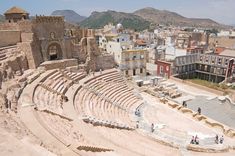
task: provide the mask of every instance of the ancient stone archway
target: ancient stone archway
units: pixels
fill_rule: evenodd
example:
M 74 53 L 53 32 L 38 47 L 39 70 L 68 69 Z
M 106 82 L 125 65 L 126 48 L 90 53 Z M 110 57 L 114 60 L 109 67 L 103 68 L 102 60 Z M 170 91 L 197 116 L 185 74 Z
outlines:
M 62 59 L 62 51 L 61 46 L 57 43 L 52 43 L 48 46 L 47 51 L 48 60 L 55 60 Z

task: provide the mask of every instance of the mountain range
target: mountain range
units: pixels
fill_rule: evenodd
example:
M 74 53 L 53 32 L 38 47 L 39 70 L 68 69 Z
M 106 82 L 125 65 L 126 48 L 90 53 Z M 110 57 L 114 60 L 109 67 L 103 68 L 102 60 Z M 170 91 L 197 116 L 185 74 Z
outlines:
M 198 27 L 202 27 L 217 28 L 226 27 L 225 25 L 221 24 L 218 23 L 210 19 L 192 18 L 188 18 L 178 14 L 179 13 L 172 12 L 165 10 L 159 10 L 154 8 L 148 7 L 135 11 L 133 14 L 137 15 L 155 24 L 169 25 L 180 26 Z
M 72 10 L 59 10 L 53 11 L 51 15 L 56 16 L 64 16 L 67 23 L 78 24 L 82 27 L 93 28 L 101 28 L 105 25 L 109 23 L 115 24 L 120 23 L 126 28 L 134 29 L 138 31 L 150 28 L 150 26 L 161 25 L 185 26 L 189 27 L 193 27 L 216 28 L 232 28 L 223 24 L 218 23 L 210 19 L 192 18 L 188 18 L 181 15 L 177 13 L 165 10 L 160 10 L 149 7 L 140 9 L 132 13 L 119 12 L 110 10 L 101 12 L 93 11 L 89 17 L 82 16 Z M 4 16 L 0 14 L 0 22 L 4 21 Z
M 79 15 L 79 14 L 72 10 L 57 10 L 55 11 L 54 11 L 50 14 L 53 16 L 64 16 L 66 21 L 66 22 L 75 24 L 80 22 L 84 20 L 85 19 L 87 18 L 84 16 Z
M 146 20 L 139 16 L 135 15 L 131 13 L 118 12 L 114 11 L 107 11 L 103 12 L 94 12 L 87 18 L 80 23 L 78 24 L 82 27 L 95 28 L 101 28 L 105 25 L 111 23 L 115 24 L 122 23 L 122 24 L 125 28 L 129 28 L 137 30 L 137 31 L 147 29 L 149 28 L 150 22 Z
M 185 27 L 192 27 L 213 28 L 219 29 L 224 28 L 230 28 L 230 26 L 218 23 L 210 19 L 194 18 L 188 18 L 181 15 L 177 13 L 168 11 L 166 10 L 159 10 L 154 8 L 148 7 L 136 11 L 133 13 L 128 13 L 112 11 L 98 12 L 94 12 L 87 18 L 81 22 L 79 24 L 83 27 L 96 28 L 100 28 L 107 24 L 111 22 L 112 23 L 116 24 L 118 23 L 122 23 L 125 28 L 129 28 L 139 30 L 143 30 L 149 28 L 150 25 L 164 25 L 169 26 L 169 25 Z

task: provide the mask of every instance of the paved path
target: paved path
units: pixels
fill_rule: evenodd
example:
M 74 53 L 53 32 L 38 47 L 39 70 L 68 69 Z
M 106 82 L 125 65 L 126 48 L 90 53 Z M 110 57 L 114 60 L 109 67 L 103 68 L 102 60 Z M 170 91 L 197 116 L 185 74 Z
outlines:
M 0 155 L 3 156 L 56 156 L 56 155 L 48 151 L 44 148 L 32 142 L 26 137 L 19 139 L 10 133 L 5 130 L 0 128 Z
M 229 102 L 228 101 L 224 102 L 219 101 L 217 98 L 212 100 L 208 100 L 204 97 L 196 97 L 196 99 L 187 102 L 188 108 L 193 109 L 191 110 L 197 111 L 197 110 L 199 106 L 202 110 L 202 114 L 207 116 L 228 126 L 234 129 L 235 129 L 235 105 L 233 105 Z
M 140 128 L 153 137 L 159 140 L 170 143 L 176 146 L 178 146 L 181 153 L 181 155 L 191 155 L 191 151 L 188 151 L 186 148 L 190 141 L 192 136 L 197 134 L 199 137 L 200 145 L 205 147 L 212 148 L 217 148 L 217 146 L 214 142 L 214 137 L 216 132 L 212 129 L 199 122 L 195 121 L 182 113 L 170 108 L 166 105 L 162 104 L 154 97 L 146 93 L 142 93 L 142 97 L 143 96 L 147 103 L 141 111 L 142 111 L 143 116 L 139 118 L 140 122 Z M 151 123 L 159 123 L 166 124 L 166 127 L 162 129 L 156 129 L 151 135 Z M 218 148 L 225 148 L 226 146 L 220 147 Z
M 178 88 L 180 90 L 188 94 L 190 94 L 196 96 L 205 96 L 205 95 L 209 98 L 214 98 L 218 96 L 218 95 L 215 94 L 208 91 L 207 91 L 200 89 L 194 87 L 189 85 L 189 84 L 177 81 L 170 79 L 165 82 L 170 83 L 174 83 Z

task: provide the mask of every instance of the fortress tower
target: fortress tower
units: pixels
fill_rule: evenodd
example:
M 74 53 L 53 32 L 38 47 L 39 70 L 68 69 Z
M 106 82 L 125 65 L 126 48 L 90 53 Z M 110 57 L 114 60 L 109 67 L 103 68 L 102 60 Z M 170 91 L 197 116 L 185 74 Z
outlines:
M 18 7 L 13 7 L 11 8 L 4 13 L 5 17 L 5 18 L 9 23 L 13 22 L 17 22 L 21 20 L 24 20 L 29 19 L 29 13 L 22 9 Z

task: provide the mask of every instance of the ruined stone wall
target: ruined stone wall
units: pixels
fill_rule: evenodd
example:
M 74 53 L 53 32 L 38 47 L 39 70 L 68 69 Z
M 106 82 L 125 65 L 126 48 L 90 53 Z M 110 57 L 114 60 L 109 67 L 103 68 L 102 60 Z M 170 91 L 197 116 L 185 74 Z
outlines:
M 64 19 L 63 17 L 47 16 L 37 16 L 35 20 L 33 20 L 33 26 L 32 30 L 34 34 L 36 39 L 40 42 L 36 42 L 34 43 L 38 43 L 40 47 L 38 48 L 42 57 L 43 62 L 45 61 L 49 61 L 50 59 L 49 52 L 48 50 L 50 46 L 55 45 L 56 45 L 58 49 L 58 53 L 57 54 L 58 58 L 56 59 L 67 59 L 72 57 L 71 51 L 71 47 L 70 38 L 66 37 L 65 34 L 65 24 Z
M 32 32 L 32 22 L 29 20 L 24 20 L 17 22 L 19 30 L 22 32 L 29 32 L 27 33 Z
M 0 23 L 0 30 L 10 30 L 19 31 L 19 25 L 16 23 Z
M 50 61 L 42 63 L 40 66 L 41 67 L 43 67 L 47 70 L 56 69 L 60 68 L 58 69 L 66 69 L 64 68 L 69 67 L 78 66 L 78 63 L 76 59 L 66 59 L 64 60 Z
M 71 46 L 71 57 L 74 58 L 79 58 L 79 53 L 81 49 L 81 48 L 80 44 L 75 44 L 75 41 L 72 41 L 70 42 Z
M 96 71 L 99 71 L 100 69 L 104 70 L 109 69 L 111 69 L 115 67 L 115 63 L 113 55 L 101 55 L 97 57 L 96 60 Z
M 22 72 L 23 71 L 28 69 L 28 67 L 27 58 L 23 55 L 19 55 L 15 57 L 13 57 L 10 59 L 6 61 L 7 66 L 11 68 L 14 74 L 15 73 L 18 71 Z
M 96 70 L 96 66 L 97 60 L 96 62 L 97 57 L 101 54 L 98 47 L 96 43 L 96 41 L 94 37 L 87 37 L 87 43 L 85 47 L 82 49 L 86 49 L 86 60 L 85 64 L 87 68 L 87 73 L 89 70 L 94 71 Z
M 32 22 L 29 20 L 21 20 L 23 21 L 19 21 L 16 23 L 7 23 L 9 22 L 0 23 L 0 30 L 7 30 L 18 31 L 27 32 L 31 32 L 32 30 Z
M 43 38 L 47 39 L 51 39 L 52 38 L 51 33 L 54 33 L 54 39 L 63 39 L 64 37 L 65 24 L 62 17 L 45 16 L 39 16 L 33 21 L 33 25 L 32 27 L 34 33 L 36 34 L 39 39 L 43 39 Z
M 10 46 L 11 45 L 15 45 L 19 42 L 21 42 L 21 32 L 19 31 L 12 31 L 4 30 L 0 30 L 0 47 Z
M 63 57 L 67 59 L 69 58 L 72 58 L 72 47 L 73 45 L 71 40 L 69 39 L 65 39 L 64 41 L 64 45 L 66 53 L 64 54 L 67 55 Z
M 87 38 L 82 38 L 80 42 L 79 46 L 76 47 L 79 48 L 80 46 L 80 50 L 78 52 L 79 61 L 85 63 L 87 55 L 87 46 L 86 48 L 87 44 Z
M 28 42 L 33 41 L 33 33 L 28 33 L 25 32 L 21 33 L 21 41 L 24 42 Z
M 30 69 L 34 69 L 38 67 L 43 61 L 42 56 L 40 52 L 40 41 L 36 38 L 34 34 L 32 33 L 23 32 L 22 34 L 21 32 L 21 36 L 22 42 L 20 43 L 18 43 L 18 45 L 21 50 L 27 58 L 29 67 Z

